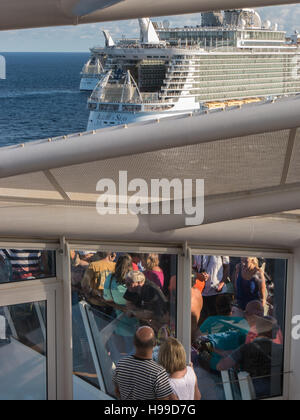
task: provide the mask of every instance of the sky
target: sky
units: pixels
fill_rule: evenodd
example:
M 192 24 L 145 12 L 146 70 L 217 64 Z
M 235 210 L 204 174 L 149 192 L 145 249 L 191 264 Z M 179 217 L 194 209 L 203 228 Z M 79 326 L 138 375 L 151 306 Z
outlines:
M 24 30 L 8 31 L 0 32 L 0 52 L 88 52 L 91 47 L 103 45 L 104 41 L 102 34 L 102 29 L 108 29 L 111 33 L 114 39 L 120 39 L 124 33 L 127 38 L 139 36 L 139 28 L 137 20 L 128 20 L 130 21 L 110 22 L 76 26 L 48 28 Z M 289 34 L 297 30 L 300 32 L 300 3 L 295 5 L 275 6 L 257 9 L 263 20 L 270 20 L 274 23 L 279 23 L 279 29 L 286 30 Z M 173 26 L 195 25 L 200 23 L 200 14 L 189 15 L 174 16 L 168 17 L 172 27 Z M 165 18 L 156 18 L 153 20 L 164 20 Z

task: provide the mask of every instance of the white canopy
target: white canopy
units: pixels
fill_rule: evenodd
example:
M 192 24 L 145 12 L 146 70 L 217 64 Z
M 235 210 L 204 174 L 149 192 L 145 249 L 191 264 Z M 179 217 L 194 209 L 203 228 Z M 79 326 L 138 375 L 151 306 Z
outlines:
M 92 133 L 80 134 L 1 149 L 0 158 L 0 217 L 2 234 L 11 236 L 15 234 L 33 237 L 66 235 L 75 238 L 81 237 L 108 240 L 180 241 L 186 239 L 196 242 L 221 242 L 229 239 L 233 243 L 250 243 L 289 246 L 300 241 L 298 211 L 300 204 L 300 100 L 299 96 L 267 104 L 246 106 L 241 109 L 213 112 L 206 114 L 161 120 L 150 123 L 111 128 Z M 150 186 L 151 179 L 205 179 L 205 220 L 203 226 L 186 228 L 183 216 L 163 216 L 131 215 L 99 216 L 96 210 L 97 193 L 96 186 L 99 180 L 104 178 L 113 179 L 117 184 L 120 170 L 128 171 L 128 181 L 138 178 L 144 179 Z M 276 216 L 259 218 L 274 213 L 280 213 Z M 281 214 L 292 210 L 292 215 Z
M 126 19 L 130 19 L 148 16 L 159 16 L 177 14 L 194 13 L 204 11 L 234 8 L 255 7 L 284 4 L 297 3 L 296 1 L 278 0 L 226 0 L 187 0 L 183 1 L 175 0 L 75 0 L 2 0 L 0 3 L 0 30 L 5 30 L 38 27 L 69 25 Z

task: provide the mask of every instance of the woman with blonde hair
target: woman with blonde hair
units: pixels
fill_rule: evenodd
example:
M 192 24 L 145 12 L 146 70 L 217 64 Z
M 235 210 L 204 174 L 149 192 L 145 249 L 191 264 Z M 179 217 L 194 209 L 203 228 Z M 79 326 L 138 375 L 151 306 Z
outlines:
M 153 253 L 151 254 L 146 255 L 145 260 L 145 266 L 146 270 L 144 273 L 147 279 L 153 282 L 154 283 L 163 290 L 164 284 L 164 275 L 163 271 L 160 267 L 159 255 Z
M 160 365 L 164 367 L 169 375 L 170 383 L 172 388 L 179 400 L 201 400 L 201 395 L 198 386 L 197 378 L 193 368 L 186 365 L 186 353 L 184 348 L 178 340 L 170 336 L 160 347 L 158 361 Z
M 241 259 L 241 263 L 236 266 L 235 279 L 236 290 L 238 305 L 244 312 L 248 304 L 253 301 L 260 301 L 264 307 L 266 306 L 267 296 L 266 280 L 265 278 L 264 271 L 259 267 L 259 263 L 257 258 L 253 257 L 246 257 Z

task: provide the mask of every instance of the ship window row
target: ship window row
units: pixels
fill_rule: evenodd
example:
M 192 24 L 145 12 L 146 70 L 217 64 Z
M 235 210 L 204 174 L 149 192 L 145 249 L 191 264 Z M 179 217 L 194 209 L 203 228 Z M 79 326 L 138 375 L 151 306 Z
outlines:
M 175 69 L 178 74 L 179 70 L 183 75 L 184 73 L 189 74 L 201 74 L 201 72 L 216 71 L 222 72 L 224 71 L 228 71 L 230 72 L 236 70 L 252 70 L 256 71 L 265 70 L 270 70 L 274 69 L 285 70 L 293 68 L 300 65 L 300 63 L 289 63 L 285 64 L 271 63 L 263 65 L 262 64 L 258 65 L 253 65 L 252 66 L 250 62 L 248 65 L 226 64 L 221 66 L 217 65 L 213 65 L 207 66 L 207 65 L 188 67 L 188 71 L 180 71 L 180 69 Z M 174 73 L 171 71 L 167 71 L 166 74 L 171 75 Z
M 192 61 L 195 61 L 195 64 L 200 61 L 207 61 L 210 63 L 212 62 L 217 64 L 219 63 L 232 62 L 236 62 L 238 63 L 246 61 L 247 62 L 268 61 L 273 60 L 281 62 L 292 59 L 296 56 L 293 54 L 287 54 L 283 55 L 277 54 L 273 54 L 268 57 L 262 54 L 263 55 L 250 56 L 252 55 L 237 55 L 234 57 L 229 56 L 225 56 L 222 54 L 219 59 L 217 56 L 207 55 L 202 55 L 195 57 L 190 57 L 186 59 L 182 60 L 174 57 L 172 60 L 173 63 L 177 63 L 188 64 Z
M 243 32 L 238 34 L 241 35 L 241 38 L 249 39 L 266 40 L 278 40 L 285 41 L 285 34 L 282 32 L 270 32 L 262 31 L 264 32 L 258 31 L 246 31 L 248 32 Z
M 282 87 L 282 89 L 298 87 L 300 87 L 300 81 L 292 83 L 293 82 L 281 84 L 283 83 L 282 82 L 274 83 L 269 83 L 257 84 L 253 83 L 252 85 L 250 84 L 247 83 L 247 85 L 243 84 L 241 85 L 225 83 L 222 85 L 214 87 L 205 87 L 203 86 L 198 88 L 194 87 L 190 90 L 191 94 L 199 94 L 199 91 L 202 91 L 210 93 L 212 92 L 219 91 L 224 89 L 228 90 L 229 89 L 243 90 L 246 88 L 252 90 L 253 88 L 255 89 L 263 89 L 276 88 L 277 86 Z M 253 87 L 251 86 L 256 85 Z
M 163 97 L 168 98 L 177 97 L 196 97 L 200 96 L 203 98 L 208 98 L 213 99 L 222 97 L 222 99 L 225 94 L 227 99 L 234 99 L 237 93 L 242 97 L 255 96 L 262 96 L 266 97 L 276 93 L 278 95 L 295 94 L 300 92 L 300 83 L 296 86 L 283 87 L 281 86 L 277 87 L 273 85 L 269 85 L 265 87 L 259 87 L 257 86 L 252 89 L 247 87 L 247 91 L 245 86 L 238 88 L 234 86 L 230 88 L 222 90 L 218 89 L 217 90 L 209 89 L 205 89 L 202 93 L 200 89 L 196 90 L 186 90 L 187 94 L 182 94 L 182 92 L 177 91 L 173 91 L 163 92 Z
M 189 98 L 194 98 L 195 96 L 197 102 L 214 101 L 229 100 L 245 98 L 260 97 L 265 98 L 276 95 L 277 96 L 291 95 L 300 93 L 300 88 L 286 89 L 279 88 L 269 89 L 269 87 L 267 92 L 260 89 L 255 90 L 239 91 L 232 91 L 216 93 L 206 94 L 199 95 L 199 92 L 196 96 L 189 94 L 183 95 L 180 97 Z M 178 99 L 179 94 L 175 92 L 173 93 L 169 93 L 163 97 L 170 100 L 174 99 Z
M 184 64 L 172 63 L 171 69 L 180 70 L 178 69 L 187 67 L 190 69 L 191 67 L 203 69 L 210 69 L 213 65 L 213 67 L 220 66 L 224 67 L 225 66 L 243 67 L 247 66 L 256 67 L 259 65 L 269 66 L 273 64 L 277 66 L 288 66 L 295 65 L 292 60 L 278 61 L 280 60 L 266 60 L 258 61 L 254 62 L 249 60 L 248 62 L 234 61 L 228 61 L 230 60 L 222 62 L 224 63 L 216 62 L 212 61 L 208 63 L 192 63 Z
M 224 68 L 223 70 L 220 68 L 200 69 L 194 70 L 196 71 L 191 70 L 188 72 L 182 74 L 181 78 L 186 79 L 186 78 L 207 77 L 211 77 L 223 75 L 231 75 L 242 74 L 246 75 L 250 74 L 270 74 L 275 72 L 281 74 L 285 73 L 286 74 L 293 72 L 300 67 L 300 65 L 294 65 L 292 66 L 283 66 L 285 67 L 280 66 L 260 67 L 253 68 L 249 67 L 239 68 L 240 67 L 234 68 L 235 67 L 229 68 Z M 165 79 L 170 80 L 170 76 L 174 75 L 171 73 L 167 73 Z
M 219 87 L 215 92 L 213 89 L 207 89 L 202 93 L 197 90 L 192 90 L 186 89 L 187 94 L 182 94 L 182 91 L 169 91 L 162 96 L 169 98 L 174 97 L 178 98 L 178 96 L 185 97 L 195 97 L 208 98 L 213 99 L 222 97 L 222 99 L 225 94 L 227 99 L 234 99 L 237 93 L 242 97 L 262 96 L 266 97 L 272 94 L 282 95 L 289 94 L 295 94 L 300 92 L 300 81 L 299 83 L 289 86 L 281 86 L 277 87 L 274 85 L 268 85 L 264 87 L 260 87 L 256 86 L 252 89 L 248 88 L 248 86 L 245 87 L 244 85 L 237 89 L 236 86 L 232 86 L 233 89 L 228 89 L 222 90 L 221 91 Z
M 99 104 L 99 111 L 110 111 L 117 112 L 119 109 L 119 105 L 117 104 Z
M 296 64 L 283 66 L 281 65 L 274 65 L 276 64 L 268 66 L 262 67 L 237 67 L 239 66 L 231 67 L 225 67 L 227 68 L 218 67 L 202 69 L 198 69 L 193 72 L 193 76 L 201 75 L 226 74 L 245 74 L 250 73 L 250 74 L 254 73 L 258 74 L 263 73 L 270 73 L 274 71 L 283 72 L 290 71 L 296 67 Z M 190 71 L 186 74 L 191 73 Z
M 250 31 L 239 31 L 217 30 L 200 30 L 194 29 L 183 31 L 184 30 L 179 31 L 159 32 L 160 38 L 176 39 L 181 38 L 185 36 L 194 36 L 202 38 L 209 38 L 219 36 L 229 39 L 234 39 L 237 37 L 247 37 L 251 39 L 274 39 L 285 40 L 285 33 L 280 31 L 265 31 L 267 30 L 259 31 L 254 30 Z
M 242 45 L 244 45 L 250 47 L 261 47 L 262 45 L 261 41 L 243 40 L 241 41 Z M 268 41 L 267 46 L 270 47 L 277 47 L 282 45 L 282 42 L 280 41 Z
M 235 60 L 240 61 L 244 59 L 254 60 L 257 59 L 265 59 L 270 60 L 274 58 L 276 58 L 280 60 L 283 60 L 290 56 L 294 57 L 295 54 L 268 54 L 248 54 L 243 53 L 239 54 L 229 55 L 224 56 L 224 54 L 216 55 L 211 54 L 207 54 L 180 56 L 174 56 L 172 60 L 183 61 L 192 59 L 197 60 L 206 60 L 210 61 L 213 59 L 219 61 L 228 60 Z
M 283 69 L 275 69 L 271 67 L 270 68 L 254 69 L 249 69 L 245 70 L 239 69 L 235 70 L 213 71 L 209 71 L 203 72 L 199 71 L 194 73 L 187 74 L 181 77 L 181 80 L 191 79 L 191 78 L 195 79 L 199 79 L 204 78 L 204 80 L 215 80 L 219 76 L 221 80 L 226 75 L 234 77 L 237 75 L 248 77 L 259 77 L 260 75 L 263 77 L 265 76 L 270 77 L 274 74 L 279 75 L 289 75 L 294 73 L 294 71 L 299 69 L 299 66 L 292 66 L 294 67 Z M 167 75 L 164 79 L 168 81 L 173 80 Z
M 232 99 L 237 99 L 255 97 L 261 97 L 272 96 L 276 95 L 277 96 L 294 94 L 298 94 L 300 91 L 300 89 L 296 90 L 296 89 L 285 90 L 279 89 L 275 89 L 268 91 L 268 93 L 258 90 L 256 92 L 252 91 L 236 92 L 232 92 L 216 94 L 200 95 L 196 96 L 196 101 L 200 102 L 213 101 L 218 101 Z
M 245 78 L 250 79 L 258 79 L 271 78 L 269 77 L 276 78 L 287 78 L 291 77 L 291 71 L 287 72 L 280 71 L 280 72 L 257 73 L 246 73 L 236 74 L 232 77 L 226 77 L 226 80 L 245 79 Z M 193 81 L 200 82 L 204 81 L 205 82 L 211 82 L 211 83 L 220 81 L 224 81 L 224 74 L 222 75 L 217 74 L 215 75 L 210 74 L 207 76 L 193 76 Z M 175 78 L 169 78 L 165 79 L 165 83 L 173 84 L 176 83 L 186 83 L 188 76 L 180 78 L 179 77 Z M 228 73 L 228 75 L 232 76 L 232 73 Z
M 242 79 L 236 79 L 238 80 L 233 79 L 225 80 L 216 82 L 216 81 L 198 83 L 194 82 L 189 82 L 178 84 L 170 84 L 166 86 L 166 89 L 174 90 L 175 89 L 184 89 L 184 86 L 188 84 L 193 85 L 193 88 L 201 88 L 212 87 L 213 83 L 213 87 L 224 86 L 231 86 L 238 85 L 242 83 L 247 85 L 256 84 L 267 84 L 274 83 L 278 84 L 287 83 L 295 83 L 295 78 L 290 77 L 289 79 L 283 78 L 279 78 L 275 79 L 265 78 L 259 81 L 255 79 L 251 80 L 246 78 Z M 263 83 L 264 79 L 266 82 Z
M 194 77 L 206 77 L 204 76 L 209 77 L 212 75 L 216 75 L 225 74 L 232 74 L 232 70 L 228 69 L 222 71 L 222 69 L 216 68 L 215 69 L 210 71 L 209 73 L 205 72 L 203 75 L 200 69 L 192 72 Z M 167 72 L 166 77 L 166 78 L 170 79 L 175 78 L 187 78 L 191 71 L 186 71 L 180 72 L 177 71 L 173 72 Z M 277 74 L 280 73 L 286 73 L 290 72 L 289 67 L 285 68 L 273 68 L 273 65 L 272 67 L 264 68 L 263 69 L 268 70 L 268 73 L 273 72 Z M 260 67 L 250 71 L 251 74 L 254 73 L 258 75 L 262 72 L 257 70 L 262 69 L 263 68 Z M 239 73 L 244 74 L 248 71 L 246 70 L 239 70 Z
M 279 93 L 283 94 L 292 93 L 296 93 L 300 91 L 300 81 L 297 85 L 283 86 L 276 87 L 275 85 L 270 85 L 259 87 L 261 86 L 257 86 L 253 88 L 249 88 L 245 89 L 245 85 L 239 88 L 234 87 L 234 90 L 230 89 L 225 89 L 220 91 L 220 89 L 215 90 L 211 89 L 207 89 L 201 96 L 206 97 L 210 94 L 219 95 L 224 94 L 233 95 L 236 93 L 240 93 L 244 95 L 244 96 L 249 94 L 254 95 L 259 95 L 259 94 L 263 95 L 268 96 L 272 93 Z M 197 95 L 197 96 L 202 94 L 197 90 L 191 90 L 190 93 L 192 96 Z
M 212 38 L 221 37 L 225 39 L 229 39 L 233 40 L 237 38 L 237 33 L 235 32 L 213 31 L 207 31 L 203 32 L 195 31 L 182 31 L 180 32 L 170 32 L 166 34 L 161 33 L 160 35 L 160 39 L 163 40 L 171 40 L 169 39 L 177 40 L 187 38 L 196 38 L 205 39 Z
M 245 83 L 241 84 L 232 84 L 232 82 L 226 83 L 225 81 L 222 85 L 216 86 L 203 86 L 203 85 L 198 88 L 194 87 L 190 89 L 191 93 L 199 93 L 199 90 L 203 90 L 209 92 L 213 91 L 217 91 L 223 88 L 235 88 L 239 87 L 241 88 L 237 90 L 248 88 L 253 89 L 252 85 L 254 85 L 254 87 L 260 88 L 267 89 L 270 87 L 282 86 L 284 88 L 292 87 L 296 86 L 300 86 L 300 80 L 298 81 L 280 82 L 254 83 L 251 84 L 246 81 L 246 85 Z

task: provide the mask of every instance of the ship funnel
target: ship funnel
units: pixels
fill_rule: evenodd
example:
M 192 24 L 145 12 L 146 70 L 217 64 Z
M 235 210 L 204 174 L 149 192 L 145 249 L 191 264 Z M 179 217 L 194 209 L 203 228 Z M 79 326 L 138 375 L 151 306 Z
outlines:
M 154 27 L 152 22 L 151 22 L 150 18 L 142 18 L 138 20 L 140 21 L 139 22 L 141 33 L 141 43 L 146 44 L 159 44 L 160 40 Z
M 103 30 L 103 32 L 105 39 L 106 47 L 114 47 L 115 45 L 115 44 L 108 30 Z

